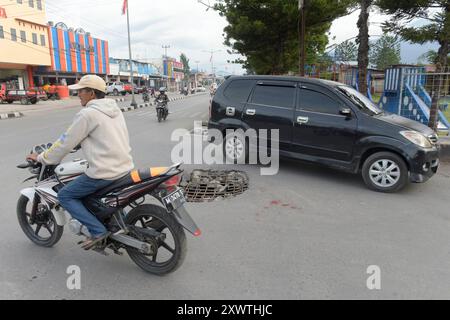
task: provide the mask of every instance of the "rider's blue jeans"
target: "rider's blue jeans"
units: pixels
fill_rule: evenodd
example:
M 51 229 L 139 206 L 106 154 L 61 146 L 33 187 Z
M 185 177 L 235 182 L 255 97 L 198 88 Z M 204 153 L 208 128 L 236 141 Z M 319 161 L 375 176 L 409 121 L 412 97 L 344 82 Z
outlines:
M 72 217 L 87 227 L 87 228 L 93 237 L 98 237 L 103 235 L 108 232 L 105 227 L 82 203 L 82 199 L 109 185 L 115 181 L 107 180 L 99 180 L 90 178 L 84 174 L 67 185 L 58 192 L 58 199 L 62 207 L 70 213 Z

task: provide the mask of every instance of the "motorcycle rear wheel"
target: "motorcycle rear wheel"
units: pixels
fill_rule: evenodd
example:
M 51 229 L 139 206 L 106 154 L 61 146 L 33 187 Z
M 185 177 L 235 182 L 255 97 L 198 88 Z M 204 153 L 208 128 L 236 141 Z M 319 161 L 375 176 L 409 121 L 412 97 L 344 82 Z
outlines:
M 36 223 L 31 224 L 30 220 L 32 204 L 27 197 L 22 195 L 18 200 L 17 209 L 17 216 L 21 228 L 27 237 L 34 243 L 39 246 L 46 247 L 52 247 L 57 244 L 62 236 L 64 229 L 64 227 L 57 225 L 56 221 L 52 213 L 48 212 L 43 215 L 41 219 Z M 42 236 L 41 230 L 48 236 Z M 33 226 L 37 226 L 34 229 Z
M 125 224 L 145 228 L 150 228 L 157 231 L 166 233 L 167 237 L 164 241 L 152 239 L 145 242 L 157 242 L 158 248 L 155 255 L 147 255 L 134 248 L 127 247 L 126 250 L 132 261 L 143 270 L 149 273 L 161 276 L 174 272 L 181 266 L 185 258 L 187 251 L 186 238 L 184 230 L 176 221 L 174 217 L 163 208 L 159 206 L 151 204 L 144 204 L 132 209 L 128 214 L 125 220 Z M 169 260 L 165 260 L 160 257 L 166 257 L 169 252 L 172 254 Z

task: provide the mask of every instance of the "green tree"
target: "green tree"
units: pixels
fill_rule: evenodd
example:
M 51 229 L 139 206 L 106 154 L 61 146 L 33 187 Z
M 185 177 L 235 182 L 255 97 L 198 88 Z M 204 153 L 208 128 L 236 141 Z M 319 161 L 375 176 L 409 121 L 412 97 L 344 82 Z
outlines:
M 437 53 L 437 72 L 444 70 L 448 63 L 448 55 L 450 51 L 450 0 L 377 0 L 380 7 L 387 13 L 393 15 L 389 22 L 385 22 L 383 26 L 385 30 L 390 31 L 413 43 L 423 44 L 429 42 L 438 42 L 440 47 Z M 432 102 L 429 125 L 432 129 L 436 130 L 438 121 L 438 102 L 440 98 L 437 93 L 441 90 L 433 90 L 432 95 Z M 417 19 L 422 19 L 430 23 L 419 26 L 410 25 Z M 441 88 L 444 84 L 441 76 L 437 74 L 436 79 L 437 88 Z
M 434 50 L 429 50 L 418 57 L 418 61 L 417 63 L 422 65 L 427 64 L 434 64 L 438 62 L 438 52 Z M 447 59 L 447 65 L 450 65 L 450 56 L 448 56 Z
M 386 35 L 384 35 L 371 45 L 369 57 L 371 63 L 375 65 L 377 69 L 383 70 L 392 65 L 399 64 L 401 60 L 401 53 L 400 42 L 397 37 Z
M 440 46 L 438 53 L 438 57 L 437 61 L 443 67 L 448 65 L 448 55 L 450 51 L 450 0 L 377 0 L 380 7 L 385 13 L 393 15 L 391 20 L 384 23 L 384 30 L 392 32 L 413 43 L 423 44 L 429 42 L 438 42 Z M 415 19 L 421 19 L 429 22 L 428 24 L 417 26 L 410 25 Z
M 189 63 L 190 61 L 184 53 L 182 53 L 180 57 L 180 62 L 183 63 L 183 71 L 185 78 L 185 79 L 189 79 L 190 75 L 190 67 Z
M 299 67 L 299 27 L 300 17 L 298 7 L 298 0 L 218 0 L 214 7 L 228 22 L 228 26 L 224 30 L 225 44 L 230 47 L 236 52 L 244 56 L 246 60 L 238 60 L 234 62 L 244 63 L 249 73 L 266 74 L 284 74 L 290 71 L 297 71 Z M 346 15 L 349 11 L 349 4 L 354 0 L 305 0 L 306 14 L 306 64 L 315 63 L 319 57 L 324 51 L 328 42 L 327 32 L 331 26 L 331 22 L 338 17 Z
M 336 60 L 345 61 L 353 61 L 357 60 L 358 50 L 358 48 L 354 42 L 349 40 L 347 40 L 343 42 L 336 46 L 334 55 Z

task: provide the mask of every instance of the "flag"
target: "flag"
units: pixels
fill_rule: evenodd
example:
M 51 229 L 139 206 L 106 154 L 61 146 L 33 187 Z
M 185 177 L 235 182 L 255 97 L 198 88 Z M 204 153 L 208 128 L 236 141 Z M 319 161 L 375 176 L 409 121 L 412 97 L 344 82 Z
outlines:
M 211 54 L 210 62 L 212 62 L 213 59 L 213 55 Z
M 122 10 L 122 15 L 125 15 L 127 10 L 127 0 L 124 0 Z

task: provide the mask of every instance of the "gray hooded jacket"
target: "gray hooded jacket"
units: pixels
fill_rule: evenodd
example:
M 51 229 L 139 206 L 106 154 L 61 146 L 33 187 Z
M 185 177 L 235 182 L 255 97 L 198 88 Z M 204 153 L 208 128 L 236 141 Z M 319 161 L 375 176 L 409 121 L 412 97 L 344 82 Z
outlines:
M 69 129 L 58 139 L 50 149 L 38 157 L 38 161 L 50 165 L 55 165 L 60 163 L 64 157 L 72 151 L 80 143 L 86 160 L 89 162 L 89 167 L 86 173 L 89 178 L 107 180 L 115 180 L 125 175 L 134 168 L 128 132 L 124 117 L 116 102 L 110 99 L 99 99 L 90 101 L 85 108 L 78 113 Z

